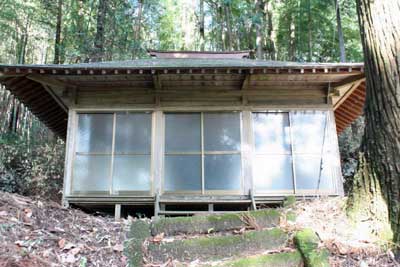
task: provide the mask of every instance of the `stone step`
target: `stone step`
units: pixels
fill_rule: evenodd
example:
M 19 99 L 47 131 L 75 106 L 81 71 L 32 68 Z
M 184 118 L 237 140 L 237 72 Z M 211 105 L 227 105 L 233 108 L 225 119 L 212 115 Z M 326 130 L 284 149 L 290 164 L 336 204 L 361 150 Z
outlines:
M 152 235 L 163 233 L 167 236 L 171 236 L 179 234 L 201 234 L 205 233 L 227 231 L 242 228 L 246 226 L 245 219 L 248 218 L 254 219 L 254 222 L 261 228 L 269 228 L 278 226 L 281 214 L 277 209 L 265 209 L 256 211 L 228 213 L 218 215 L 216 214 L 202 216 L 182 217 L 178 217 L 164 218 L 160 217 L 154 220 L 151 225 L 151 231 Z
M 164 262 L 170 258 L 175 259 L 179 261 L 208 260 L 220 259 L 229 257 L 245 255 L 247 254 L 266 250 L 279 249 L 286 246 L 289 238 L 287 233 L 280 229 L 276 228 L 268 230 L 252 231 L 246 232 L 241 235 L 208 236 L 179 240 L 175 240 L 171 242 L 163 242 L 160 244 L 150 243 L 147 248 L 147 254 L 152 261 L 157 262 Z
M 157 213 L 160 215 L 204 215 L 217 214 L 236 213 L 240 213 L 240 211 L 211 211 L 213 212 L 207 211 L 175 211 L 161 210 Z
M 286 252 L 270 254 L 249 256 L 238 259 L 231 260 L 215 265 L 215 267 L 271 267 L 303 267 L 304 263 L 300 252 L 296 251 Z

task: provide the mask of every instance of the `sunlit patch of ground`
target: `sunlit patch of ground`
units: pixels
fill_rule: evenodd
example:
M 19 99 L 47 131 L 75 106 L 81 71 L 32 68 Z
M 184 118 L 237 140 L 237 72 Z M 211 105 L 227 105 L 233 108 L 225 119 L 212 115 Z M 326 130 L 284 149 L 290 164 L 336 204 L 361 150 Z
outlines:
M 297 228 L 311 228 L 316 232 L 322 241 L 323 245 L 328 248 L 331 253 L 330 261 L 332 266 L 359 266 L 363 267 L 370 266 L 400 266 L 394 259 L 394 255 L 389 247 L 391 246 L 390 242 L 381 239 L 377 234 L 385 226 L 377 225 L 371 218 L 356 224 L 349 219 L 346 215 L 346 198 L 339 197 L 333 198 L 322 198 L 309 201 L 298 201 L 291 209 L 296 215 L 296 220 L 293 222 L 285 222 L 283 226 L 293 230 Z

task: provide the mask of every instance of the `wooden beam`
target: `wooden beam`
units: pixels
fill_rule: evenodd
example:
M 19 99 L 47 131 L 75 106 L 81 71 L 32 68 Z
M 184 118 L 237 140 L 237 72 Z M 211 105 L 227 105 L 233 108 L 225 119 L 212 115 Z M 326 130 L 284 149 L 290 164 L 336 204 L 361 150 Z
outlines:
M 161 78 L 159 74 L 156 73 L 152 75 L 154 87 L 155 90 L 162 90 L 162 85 Z
M 68 112 L 68 108 L 67 107 L 64 103 L 60 98 L 59 96 L 54 93 L 50 86 L 46 85 L 43 85 L 44 88 L 50 95 L 61 108 L 66 112 Z
M 77 87 L 76 85 L 69 82 L 68 83 L 64 82 L 52 77 L 49 75 L 30 74 L 26 76 L 26 77 L 31 80 L 48 86 L 58 87 L 62 89 L 68 88 L 72 88 Z
M 365 77 L 354 81 L 353 82 L 351 88 L 345 92 L 345 94 L 335 103 L 334 104 L 334 110 L 335 110 L 350 96 L 353 92 L 354 91 L 358 88 L 358 86 L 365 81 Z M 342 86 L 344 85 L 339 85 Z
M 242 90 L 248 89 L 250 84 L 251 76 L 250 74 L 246 74 L 245 79 L 244 79 L 242 84 L 241 89 Z

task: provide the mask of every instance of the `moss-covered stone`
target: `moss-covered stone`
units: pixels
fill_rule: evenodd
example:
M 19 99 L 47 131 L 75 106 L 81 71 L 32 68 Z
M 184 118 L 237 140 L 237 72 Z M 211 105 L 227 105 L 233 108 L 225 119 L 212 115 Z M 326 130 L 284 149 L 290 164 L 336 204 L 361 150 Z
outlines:
M 150 236 L 150 223 L 144 220 L 137 220 L 133 221 L 130 227 L 130 231 L 128 235 L 129 239 L 130 238 L 142 239 L 143 240 Z
M 252 256 L 230 261 L 216 266 L 227 267 L 285 267 L 303 267 L 303 261 L 300 252 L 295 251 L 293 252 L 289 252 L 273 254 L 262 255 Z
M 295 213 L 291 211 L 287 211 L 286 214 L 286 220 L 290 222 L 294 222 L 296 221 L 296 217 L 297 217 Z
M 283 207 L 290 207 L 294 205 L 296 201 L 296 197 L 293 195 L 289 195 L 291 196 L 287 196 L 283 202 Z
M 325 249 L 318 249 L 319 239 L 315 232 L 310 229 L 305 229 L 295 234 L 294 240 L 297 247 L 300 251 L 304 259 L 305 267 L 329 267 L 329 252 Z
M 143 258 L 144 254 L 142 245 L 146 238 L 150 237 L 150 225 L 147 221 L 143 220 L 136 220 L 132 222 L 128 236 L 129 239 L 125 242 L 124 247 L 124 255 L 128 257 L 129 262 L 129 266 L 134 267 L 143 266 Z
M 233 214 L 210 215 L 206 216 L 179 217 L 167 218 L 159 218 L 152 223 L 151 230 L 152 235 L 156 235 L 163 232 L 167 236 L 179 234 L 197 234 L 202 233 L 226 231 L 235 229 L 239 229 L 246 226 L 242 219 L 243 213 L 253 217 L 260 228 L 273 227 L 279 224 L 280 213 L 276 210 L 272 209 L 267 209 L 265 210 L 251 211 L 249 212 Z
M 211 237 L 204 237 L 182 240 L 178 240 L 171 242 L 159 244 L 150 243 L 148 247 L 148 252 L 151 257 L 157 261 L 163 262 L 170 257 L 182 261 L 189 261 L 197 259 L 206 260 L 242 255 L 251 251 L 274 249 L 284 246 L 288 241 L 288 234 L 279 229 L 276 228 L 271 230 L 257 231 L 248 232 L 242 235 L 215 236 Z
M 128 258 L 128 262 L 130 267 L 138 267 L 143 265 L 143 258 L 144 254 L 142 249 L 142 245 L 144 241 L 139 239 L 132 238 L 125 241 L 124 246 L 124 255 Z

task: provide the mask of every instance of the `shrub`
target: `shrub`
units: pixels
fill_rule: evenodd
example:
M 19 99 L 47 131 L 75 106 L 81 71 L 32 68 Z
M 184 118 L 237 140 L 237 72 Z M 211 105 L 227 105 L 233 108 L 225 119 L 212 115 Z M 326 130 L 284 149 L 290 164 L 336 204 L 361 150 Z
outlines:
M 39 141 L 32 140 L 30 141 L 15 134 L 1 134 L 0 139 L 0 190 L 25 195 L 34 196 L 38 196 L 49 199 L 59 201 L 62 187 L 64 160 L 64 142 L 59 139 L 53 139 L 46 141 L 41 140 Z

